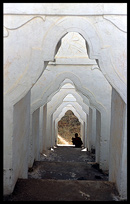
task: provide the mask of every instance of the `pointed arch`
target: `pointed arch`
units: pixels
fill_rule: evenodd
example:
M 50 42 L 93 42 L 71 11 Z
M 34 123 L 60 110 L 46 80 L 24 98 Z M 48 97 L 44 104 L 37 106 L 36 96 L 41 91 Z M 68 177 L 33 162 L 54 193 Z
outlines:
M 126 104 L 127 97 L 126 88 L 126 84 L 122 78 L 118 74 L 114 69 L 110 51 L 106 48 L 107 49 L 103 49 L 103 44 L 98 33 L 97 33 L 96 29 L 89 20 L 84 17 L 77 17 L 70 16 L 66 17 L 60 17 L 57 21 L 49 30 L 44 37 L 42 46 L 43 48 L 43 55 L 44 61 L 54 61 L 55 54 L 56 54 L 60 46 L 61 39 L 69 32 L 78 32 L 85 40 L 89 58 L 92 59 L 96 59 L 97 62 L 103 74 L 107 80 L 116 90 L 120 95 L 125 102 Z M 51 39 L 51 44 L 50 42 Z

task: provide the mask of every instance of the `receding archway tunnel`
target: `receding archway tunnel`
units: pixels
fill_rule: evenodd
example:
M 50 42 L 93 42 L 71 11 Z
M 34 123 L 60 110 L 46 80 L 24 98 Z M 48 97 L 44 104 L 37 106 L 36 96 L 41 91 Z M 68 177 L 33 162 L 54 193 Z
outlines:
M 118 76 L 113 67 L 118 67 L 118 63 L 116 63 L 116 55 L 112 46 L 115 48 L 113 39 L 111 45 L 111 36 L 109 36 L 109 45 L 105 40 L 105 35 L 111 34 L 106 31 L 102 32 L 103 26 L 106 28 L 103 24 L 106 19 L 93 19 L 91 24 L 91 20 L 76 16 L 70 16 L 54 19 L 50 28 L 48 26 L 53 18 L 48 16 L 44 22 L 45 35 L 42 38 L 43 43 L 34 43 L 32 47 L 33 53 L 32 58 L 29 51 L 31 43 L 31 40 L 27 51 L 25 48 L 18 50 L 18 62 L 21 67 L 20 78 L 16 68 L 16 61 L 10 63 L 14 72 L 10 71 L 7 79 L 9 88 L 5 93 L 6 104 L 5 102 L 6 118 L 5 122 L 6 126 L 5 130 L 5 165 L 4 169 L 5 187 L 5 193 L 8 194 L 12 192 L 18 178 L 26 178 L 28 173 L 29 178 L 36 178 L 36 174 L 41 179 L 92 180 L 99 179 L 108 180 L 107 175 L 98 174 L 102 172 L 93 171 L 91 164 L 97 162 L 104 172 L 109 169 L 109 181 L 115 182 L 121 194 L 126 196 L 126 172 L 123 167 L 126 162 L 126 130 L 126 123 L 125 86 L 124 80 Z M 62 101 L 65 102 L 61 97 L 61 92 L 51 100 L 53 92 L 55 96 L 60 87 L 60 83 L 66 78 L 72 79 L 74 75 L 75 92 L 80 93 L 82 100 L 77 97 L 75 103 L 79 102 L 82 108 L 76 108 L 77 113 L 82 117 L 78 119 L 71 111 L 67 111 L 64 117 L 59 116 L 57 143 L 55 143 L 56 127 L 58 118 L 54 116 L 60 112 L 55 113 Z M 33 30 L 40 31 L 35 27 L 35 23 L 38 19 L 35 17 L 16 29 L 12 28 L 12 30 L 8 39 L 7 48 L 8 52 L 13 49 L 15 40 L 10 44 L 9 40 L 19 36 L 19 39 L 25 39 L 22 31 L 22 37 L 20 37 L 20 31 L 26 26 L 33 25 L 34 20 Z M 66 147 L 65 144 L 72 145 L 72 139 L 76 132 L 82 139 L 82 135 L 88 151 L 81 153 L 82 148 L 78 149 L 71 147 Z M 30 61 L 25 70 L 24 62 L 19 60 L 20 52 L 25 54 Z M 88 157 L 93 145 L 96 151 L 96 160 Z M 7 61 L 15 58 L 15 53 L 13 52 L 8 54 Z M 80 194 L 83 196 L 90 197 L 85 190 Z M 30 162 L 34 172 L 28 172 L 28 168 L 30 168 Z M 73 94 L 72 86 L 70 87 L 69 94 Z M 19 40 L 18 45 L 22 47 L 23 42 Z M 63 147 L 54 146 L 54 144 L 62 144 Z M 108 86 L 103 77 L 110 83 Z M 43 70 L 43 80 L 39 80 L 42 75 Z M 119 58 L 123 55 L 119 51 Z M 38 39 L 37 35 L 33 32 L 34 36 Z M 111 59 L 111 53 L 115 58 Z M 56 81 L 55 85 L 53 85 L 52 81 Z M 109 53 L 109 46 L 112 52 Z M 118 37 L 116 29 L 116 39 Z M 79 113 L 83 110 L 84 114 Z M 16 36 L 11 33 L 15 32 Z M 111 23 L 108 19 L 107 23 Z M 111 26 L 115 26 L 112 22 Z M 12 45 L 12 49 L 8 47 Z M 39 53 L 42 49 L 43 53 Z M 37 73 L 35 77 L 32 75 Z M 24 81 L 28 81 L 27 85 Z M 123 186 L 123 190 L 119 188 Z M 42 64 L 37 64 L 38 61 Z M 43 60 L 44 62 L 44 70 L 43 67 Z M 88 103 L 88 108 L 85 107 Z M 9 28 L 8 34 L 11 29 Z M 7 117 L 10 116 L 11 120 Z M 99 36 L 102 40 L 101 42 Z

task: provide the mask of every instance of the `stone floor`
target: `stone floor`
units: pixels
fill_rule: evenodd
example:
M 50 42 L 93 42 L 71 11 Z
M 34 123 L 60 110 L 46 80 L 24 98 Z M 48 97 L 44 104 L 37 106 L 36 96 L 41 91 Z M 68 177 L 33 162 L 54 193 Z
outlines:
M 95 160 L 94 155 L 89 153 L 90 152 L 82 151 L 86 149 L 80 148 L 74 148 L 74 146 L 59 146 L 56 148 L 54 148 L 50 151 L 48 157 L 44 152 L 41 156 L 41 161 L 37 161 L 34 163 L 32 171 L 29 172 L 29 178 L 47 179 L 66 180 L 104 180 L 108 181 L 108 177 L 107 173 L 103 172 L 97 168 L 95 164 Z
M 48 152 L 41 154 L 40 161 L 35 161 L 33 167 L 29 169 L 28 175 L 28 179 L 18 179 L 14 191 L 11 196 L 4 197 L 4 200 L 11 201 L 119 201 L 119 197 L 116 189 L 113 183 L 108 181 L 108 172 L 103 172 L 99 169 L 97 164 L 95 162 L 94 154 L 90 154 L 90 152 L 84 151 L 86 149 L 80 148 L 74 148 L 74 146 L 59 146 L 52 148 Z

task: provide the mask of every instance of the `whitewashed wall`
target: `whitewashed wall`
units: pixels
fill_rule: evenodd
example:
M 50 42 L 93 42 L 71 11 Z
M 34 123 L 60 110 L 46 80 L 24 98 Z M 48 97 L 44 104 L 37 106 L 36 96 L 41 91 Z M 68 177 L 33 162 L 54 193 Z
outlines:
M 55 4 L 43 3 L 39 4 L 35 3 L 28 4 L 24 3 L 5 3 L 4 6 L 4 88 L 4 194 L 10 194 L 13 190 L 17 178 L 25 174 L 27 163 L 21 173 L 17 164 L 18 161 L 14 164 L 15 159 L 14 154 L 14 145 L 17 140 L 14 143 L 13 137 L 18 139 L 17 135 L 16 120 L 19 119 L 19 112 L 24 109 L 29 106 L 29 94 L 26 101 L 26 95 L 31 89 L 31 113 L 23 113 L 23 117 L 31 123 L 29 128 L 32 136 L 32 119 L 37 120 L 32 117 L 33 112 L 44 105 L 43 117 L 45 133 L 47 130 L 47 107 L 46 103 L 50 101 L 52 97 L 60 88 L 61 83 L 68 78 L 74 83 L 76 90 L 82 97 L 86 104 L 96 108 L 97 112 L 97 119 L 101 113 L 101 137 L 99 142 L 101 166 L 106 165 L 104 161 L 109 159 L 110 119 L 111 121 L 111 130 L 110 147 L 113 146 L 113 141 L 119 137 L 119 128 L 122 134 L 122 138 L 121 149 L 119 149 L 119 154 L 122 150 L 122 158 L 117 155 L 117 159 L 114 154 L 113 159 L 110 157 L 111 166 L 109 167 L 112 176 L 116 168 L 120 167 L 114 178 L 110 176 L 111 180 L 115 182 L 122 197 L 126 197 L 126 179 L 122 179 L 122 174 L 126 177 L 126 173 L 122 168 L 126 165 L 125 158 L 127 153 L 125 152 L 126 146 L 126 122 L 126 112 L 121 108 L 121 112 L 116 113 L 120 102 L 124 108 L 127 102 L 127 66 L 126 62 L 127 48 L 127 3 L 94 3 Z M 72 52 L 71 57 L 65 55 L 64 49 L 59 46 L 62 45 L 62 38 L 69 32 L 76 32 L 81 34 L 85 38 L 85 43 L 77 47 L 76 42 L 79 42 L 76 36 L 71 37 L 71 35 L 67 38 L 71 39 L 72 45 L 69 40 L 67 46 L 71 46 Z M 27 137 L 26 125 L 18 125 L 25 130 L 23 138 Z M 113 160 L 120 161 L 120 166 L 115 166 Z M 111 110 L 111 88 L 114 90 L 112 96 L 112 113 Z M 87 47 L 88 54 L 84 54 L 84 46 Z M 28 140 L 26 140 L 25 149 L 28 145 Z M 114 120 L 119 122 L 119 124 L 112 122 Z M 123 123 L 123 130 L 119 126 Z M 76 50 L 73 49 L 73 45 L 76 45 Z M 47 66 L 50 60 L 52 65 Z M 19 152 L 20 159 L 23 154 Z M 119 99 L 117 104 L 115 99 Z M 21 101 L 19 100 L 24 100 L 21 106 Z M 15 111 L 19 106 L 19 111 Z M 44 137 L 43 138 L 43 146 L 44 144 Z
M 121 197 L 126 198 L 127 196 L 127 190 L 126 192 L 127 186 L 127 136 L 126 125 L 127 121 L 126 106 L 125 104 L 117 92 L 113 89 L 112 92 L 112 109 L 111 124 L 111 128 L 110 147 L 110 161 L 109 165 L 112 167 L 109 170 L 109 177 L 110 181 L 112 181 L 116 183 L 117 187 L 119 190 Z

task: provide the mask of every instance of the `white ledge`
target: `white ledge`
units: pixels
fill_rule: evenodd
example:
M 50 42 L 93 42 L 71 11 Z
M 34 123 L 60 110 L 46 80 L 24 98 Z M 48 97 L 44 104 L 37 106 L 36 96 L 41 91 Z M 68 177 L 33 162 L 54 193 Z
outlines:
M 93 15 L 105 15 L 103 14 L 110 15 L 126 15 L 127 13 L 127 3 L 4 3 L 4 14 L 27 14 L 32 15 L 30 14 L 49 15 Z

